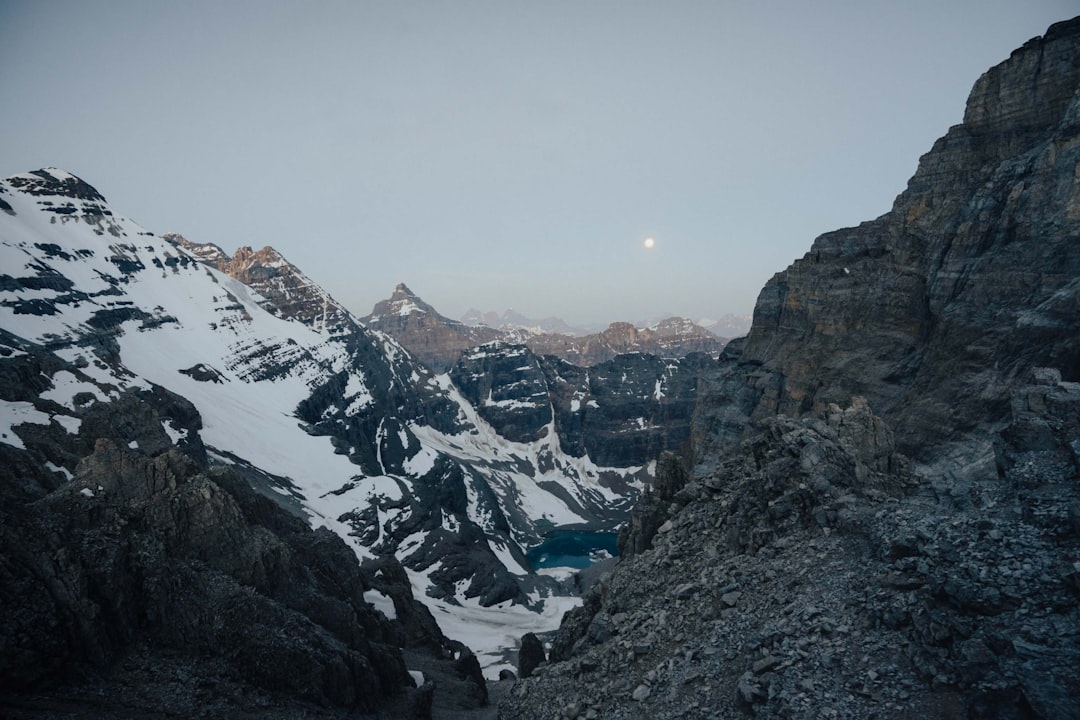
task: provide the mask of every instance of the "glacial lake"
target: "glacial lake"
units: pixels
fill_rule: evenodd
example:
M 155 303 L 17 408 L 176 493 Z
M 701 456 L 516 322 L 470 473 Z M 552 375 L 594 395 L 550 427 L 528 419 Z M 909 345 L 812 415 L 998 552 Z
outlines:
M 528 550 L 526 556 L 533 569 L 557 567 L 570 567 L 578 569 L 587 568 L 593 561 L 589 554 L 599 550 L 605 551 L 612 556 L 618 556 L 617 541 L 618 533 L 608 532 L 580 532 L 556 530 L 549 534 L 544 542 Z

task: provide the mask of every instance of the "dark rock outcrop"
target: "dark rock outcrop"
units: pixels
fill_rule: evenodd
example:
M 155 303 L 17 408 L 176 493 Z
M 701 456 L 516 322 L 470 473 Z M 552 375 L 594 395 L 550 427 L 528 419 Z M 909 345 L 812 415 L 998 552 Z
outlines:
M 520 647 L 518 651 L 518 677 L 523 678 L 530 677 L 537 668 L 547 660 L 542 643 L 534 633 L 527 633 L 522 637 Z
M 599 466 L 622 468 L 646 465 L 666 450 L 677 450 L 689 439 L 691 418 L 697 399 L 697 377 L 716 363 L 704 354 L 693 354 L 680 360 L 666 360 L 657 356 L 638 353 L 622 355 L 589 368 L 576 366 L 552 356 L 537 356 L 527 346 L 496 341 L 467 351 L 449 373 L 452 380 L 481 416 L 505 438 L 519 442 L 531 442 L 545 437 L 553 420 L 561 449 L 575 457 L 589 456 Z
M 547 426 L 552 422 L 552 411 L 547 381 L 539 358 L 523 345 L 510 345 L 497 341 L 465 351 L 450 371 L 450 378 L 478 413 L 504 437 L 517 442 L 532 442 L 545 435 Z
M 103 439 L 81 463 L 73 480 L 31 504 L 4 504 L 3 545 L 4 628 L 3 685 L 4 692 L 46 691 L 76 680 L 89 669 L 105 678 L 131 647 L 201 662 L 205 656 L 219 658 L 229 682 L 240 688 L 316 704 L 373 710 L 410 684 L 392 626 L 364 601 L 358 562 L 340 539 L 327 531 L 312 532 L 306 524 L 251 492 L 246 483 L 223 472 L 206 473 L 192 460 L 170 450 L 153 458 Z M 152 712 L 161 701 L 150 688 L 145 711 Z

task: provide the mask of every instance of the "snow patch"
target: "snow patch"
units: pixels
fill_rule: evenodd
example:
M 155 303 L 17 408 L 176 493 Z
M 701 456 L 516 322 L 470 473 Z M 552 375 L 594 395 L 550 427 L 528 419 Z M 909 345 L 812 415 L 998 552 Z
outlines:
M 27 423 L 46 425 L 50 424 L 50 416 L 36 409 L 30 402 L 0 400 L 0 441 L 20 449 L 25 449 L 23 442 L 12 430 L 15 426 Z
M 65 415 L 57 414 L 52 416 L 52 420 L 55 420 L 68 434 L 77 435 L 81 426 L 81 419 Z
M 363 592 L 364 600 L 381 612 L 388 618 L 392 620 L 397 619 L 397 613 L 392 599 L 388 596 L 376 589 L 372 589 Z
M 171 419 L 167 418 L 161 422 L 163 430 L 169 436 L 171 443 L 175 445 L 182 440 L 187 438 L 188 432 L 185 428 L 177 429 L 173 426 Z
M 73 477 L 72 473 L 64 467 L 56 465 L 50 461 L 45 462 L 45 466 L 49 471 L 54 472 L 59 472 L 65 476 L 66 480 L 70 481 Z
M 107 402 L 108 398 L 96 385 L 77 378 L 74 374 L 67 370 L 60 370 L 51 377 L 53 387 L 40 394 L 40 398 L 52 400 L 65 407 L 72 410 L 76 409 L 74 403 L 74 397 L 80 393 L 90 393 L 98 402 Z

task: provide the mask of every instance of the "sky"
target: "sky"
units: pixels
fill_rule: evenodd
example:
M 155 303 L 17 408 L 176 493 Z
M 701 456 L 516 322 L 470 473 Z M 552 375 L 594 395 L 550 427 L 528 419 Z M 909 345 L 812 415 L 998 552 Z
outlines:
M 808 251 L 816 235 L 887 213 L 932 142 L 962 120 L 966 97 L 977 77 L 1048 26 L 1080 12 L 1075 0 L 741 1 L 323 1 L 0 0 L 0 177 L 52 165 L 75 173 L 98 189 L 116 210 L 156 233 L 173 232 L 226 249 L 271 245 L 349 308 L 365 315 L 401 281 L 450 318 L 474 308 L 593 324 L 679 315 L 696 319 L 749 313 L 765 281 Z

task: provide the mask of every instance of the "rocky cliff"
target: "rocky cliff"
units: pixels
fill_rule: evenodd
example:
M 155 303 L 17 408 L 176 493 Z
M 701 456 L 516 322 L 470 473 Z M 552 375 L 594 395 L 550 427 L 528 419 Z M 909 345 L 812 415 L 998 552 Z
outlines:
M 1076 241 L 1080 209 L 1076 178 L 1078 110 L 1075 95 L 1080 76 L 1072 24 L 1062 24 L 1014 53 L 1012 57 L 980 78 L 969 97 L 963 123 L 949 130 L 920 161 L 918 169 L 890 213 L 866 224 L 821 236 L 806 256 L 773 278 L 761 292 L 740 362 L 757 365 L 771 377 L 757 379 L 761 392 L 750 415 L 810 413 L 860 394 L 897 430 L 903 450 L 918 458 L 939 455 L 942 445 L 973 432 L 993 430 L 1008 420 L 1010 387 L 1034 366 L 1058 367 L 1066 380 L 1080 379 L 1074 339 L 1080 323 L 1076 310 L 1080 249 Z
M 644 467 L 657 459 L 663 452 L 679 450 L 689 439 L 692 414 L 697 400 L 698 375 L 716 363 L 700 352 L 678 360 L 666 360 L 651 354 L 627 353 L 585 369 L 551 356 L 538 356 L 526 345 L 495 342 L 466 351 L 448 375 L 477 412 L 505 437 L 518 442 L 533 442 L 554 431 L 561 448 L 573 457 L 589 457 L 600 466 L 616 468 Z
M 164 233 L 163 239 L 195 256 L 201 261 L 233 277 L 258 292 L 263 299 L 262 306 L 279 317 L 300 322 L 317 329 L 348 330 L 355 324 L 350 314 L 325 291 L 273 248 L 267 246 L 256 252 L 249 246 L 241 246 L 231 257 L 213 243 L 195 243 L 176 233 Z
M 1080 454 L 1080 386 L 1076 361 L 1080 346 L 1080 18 L 1055 25 L 977 80 L 963 120 L 933 146 L 890 212 L 874 221 L 819 237 L 807 255 L 769 281 L 759 297 L 749 338 L 730 345 L 700 392 L 690 453 L 661 462 L 657 487 L 643 498 L 621 538 L 624 560 L 565 620 L 539 676 L 519 682 L 500 709 L 503 717 L 777 717 L 1080 718 Z

